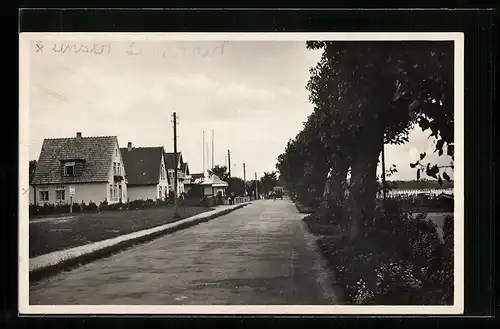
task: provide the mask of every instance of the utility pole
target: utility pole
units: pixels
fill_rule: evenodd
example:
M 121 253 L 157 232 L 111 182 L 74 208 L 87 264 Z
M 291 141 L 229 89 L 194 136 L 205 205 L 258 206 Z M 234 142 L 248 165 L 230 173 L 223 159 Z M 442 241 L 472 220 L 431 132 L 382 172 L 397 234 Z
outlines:
M 248 195 L 247 194 L 246 178 L 246 167 L 245 163 L 243 163 L 243 167 L 244 181 L 244 196 Z
M 174 172 L 174 202 L 175 212 L 174 217 L 177 218 L 179 217 L 178 210 L 177 196 L 178 182 L 178 173 L 177 169 L 178 164 L 177 147 L 177 119 L 176 112 L 174 112 L 173 115 L 173 123 L 174 145 L 174 161 L 175 165 Z
M 203 176 L 205 173 L 205 166 L 206 162 L 205 157 L 205 132 L 203 129 L 203 139 L 202 143 L 203 159 Z
M 231 176 L 231 165 L 230 154 L 230 150 L 228 150 L 228 157 L 227 155 L 228 163 L 228 173 L 230 179 Z
M 383 188 L 382 186 L 383 195 L 383 199 L 385 202 L 386 198 L 386 183 L 385 164 L 385 144 L 383 144 L 382 152 L 381 156 L 382 160 L 382 182 Z
M 258 185 L 257 174 L 255 171 L 255 198 L 257 201 L 258 197 Z
M 212 129 L 212 155 L 211 153 L 212 157 L 212 171 L 214 167 L 214 129 Z

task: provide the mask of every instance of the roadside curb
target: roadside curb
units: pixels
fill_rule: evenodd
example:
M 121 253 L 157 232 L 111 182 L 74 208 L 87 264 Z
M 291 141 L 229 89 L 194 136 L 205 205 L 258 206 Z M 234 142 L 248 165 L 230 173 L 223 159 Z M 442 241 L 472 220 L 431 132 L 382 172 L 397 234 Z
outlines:
M 119 237 L 98 242 L 87 245 L 103 245 L 103 247 L 96 247 L 96 249 L 63 259 L 62 256 L 55 262 L 46 261 L 40 265 L 29 270 L 29 282 L 35 282 L 63 271 L 67 271 L 79 266 L 89 263 L 98 259 L 108 257 L 123 250 L 142 243 L 153 240 L 162 236 L 176 232 L 211 220 L 247 206 L 251 202 L 246 202 L 231 208 L 222 210 L 218 212 L 203 216 L 203 213 L 175 222 L 136 232 Z M 62 255 L 66 250 L 53 252 L 49 254 Z M 47 255 L 42 255 L 34 258 L 39 259 Z M 73 248 L 70 250 L 75 250 L 86 246 Z M 33 259 L 29 259 L 31 264 Z M 130 236 L 130 238 L 125 237 Z

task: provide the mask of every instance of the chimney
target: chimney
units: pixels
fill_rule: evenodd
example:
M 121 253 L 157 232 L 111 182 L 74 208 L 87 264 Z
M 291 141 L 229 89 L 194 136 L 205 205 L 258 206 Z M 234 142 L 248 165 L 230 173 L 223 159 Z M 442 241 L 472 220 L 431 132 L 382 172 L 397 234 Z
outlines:
M 132 142 L 128 142 L 128 151 L 131 151 L 132 149 Z
M 77 132 L 76 135 L 76 139 L 79 140 L 82 138 L 82 133 L 81 132 Z

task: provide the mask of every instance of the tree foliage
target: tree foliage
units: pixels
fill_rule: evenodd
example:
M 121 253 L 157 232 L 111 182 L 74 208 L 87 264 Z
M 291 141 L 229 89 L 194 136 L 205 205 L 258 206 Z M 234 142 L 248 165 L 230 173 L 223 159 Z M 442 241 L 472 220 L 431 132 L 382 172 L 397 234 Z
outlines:
M 263 193 L 267 193 L 271 191 L 274 187 L 278 185 L 278 178 L 277 174 L 279 174 L 275 171 L 271 171 L 273 172 L 264 172 L 263 175 L 260 180 L 260 183 L 262 190 Z
M 363 226 L 360 222 L 372 218 L 378 186 L 376 170 L 383 145 L 388 143 L 397 145 L 408 142 L 409 131 L 416 125 L 424 131 L 429 131 L 435 142 L 435 150 L 440 156 L 446 154 L 453 160 L 454 153 L 453 130 L 453 42 L 346 42 L 308 41 L 306 48 L 322 50 L 321 60 L 310 71 L 311 76 L 307 86 L 314 109 L 297 136 L 288 143 L 284 153 L 279 156 L 276 167 L 290 190 L 304 199 L 316 200 L 323 197 L 323 205 L 336 204 L 343 211 L 336 212 L 338 217 L 345 216 L 352 230 L 351 236 L 356 237 Z M 421 162 L 425 156 L 410 164 L 416 169 L 418 178 L 424 173 L 440 182 L 450 177 L 447 173 L 441 173 L 442 167 L 429 163 L 424 166 Z M 349 186 L 349 195 L 346 200 L 344 190 Z M 348 171 L 351 177 L 347 181 Z
M 211 177 L 211 175 L 215 175 L 217 176 L 222 180 L 227 182 L 227 181 L 229 177 L 228 168 L 225 166 L 215 165 L 213 169 L 209 169 L 208 172 Z
M 238 177 L 230 177 L 226 179 L 228 184 L 227 193 L 229 194 L 233 194 L 236 196 L 244 196 L 245 186 L 244 180 Z
M 37 164 L 37 160 L 30 160 L 29 163 L 29 184 L 31 184 L 34 178 L 35 173 Z

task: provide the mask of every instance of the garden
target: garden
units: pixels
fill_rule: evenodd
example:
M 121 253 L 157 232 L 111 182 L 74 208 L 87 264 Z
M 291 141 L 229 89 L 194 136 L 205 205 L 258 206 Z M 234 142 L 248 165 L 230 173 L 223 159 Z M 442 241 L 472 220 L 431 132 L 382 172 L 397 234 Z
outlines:
M 435 152 L 441 160 L 439 165 L 429 158 L 424 150 L 408 163 L 418 182 L 424 176 L 439 185 L 452 184 L 451 173 L 454 169 L 453 76 L 453 44 L 445 42 L 349 42 L 307 41 L 307 48 L 322 51 L 321 59 L 310 71 L 310 79 L 307 87 L 314 110 L 304 123 L 303 128 L 287 145 L 276 166 L 283 182 L 300 212 L 310 214 L 303 219 L 311 233 L 317 236 L 318 246 L 327 260 L 335 279 L 335 286 L 341 288 L 343 304 L 361 305 L 453 305 L 454 277 L 454 227 L 453 216 L 444 214 L 444 223 L 440 230 L 425 212 L 453 212 L 453 201 L 408 199 L 385 197 L 390 187 L 385 178 L 398 170 L 394 166 L 385 169 L 383 150 L 386 144 L 401 145 L 409 142 L 409 132 L 413 129 L 427 130 Z M 382 173 L 376 173 L 382 158 Z
M 55 251 L 63 250 L 87 244 L 104 240 L 170 223 L 208 211 L 213 208 L 203 206 L 179 205 L 178 210 L 179 217 L 175 217 L 175 209 L 169 202 L 156 202 L 152 200 L 139 200 L 124 204 L 119 204 L 108 205 L 104 202 L 98 206 L 94 204 L 73 204 L 73 213 L 69 215 L 69 205 L 60 205 L 30 206 L 30 213 L 38 215 L 42 220 L 31 220 L 29 226 L 29 258 L 34 257 Z

